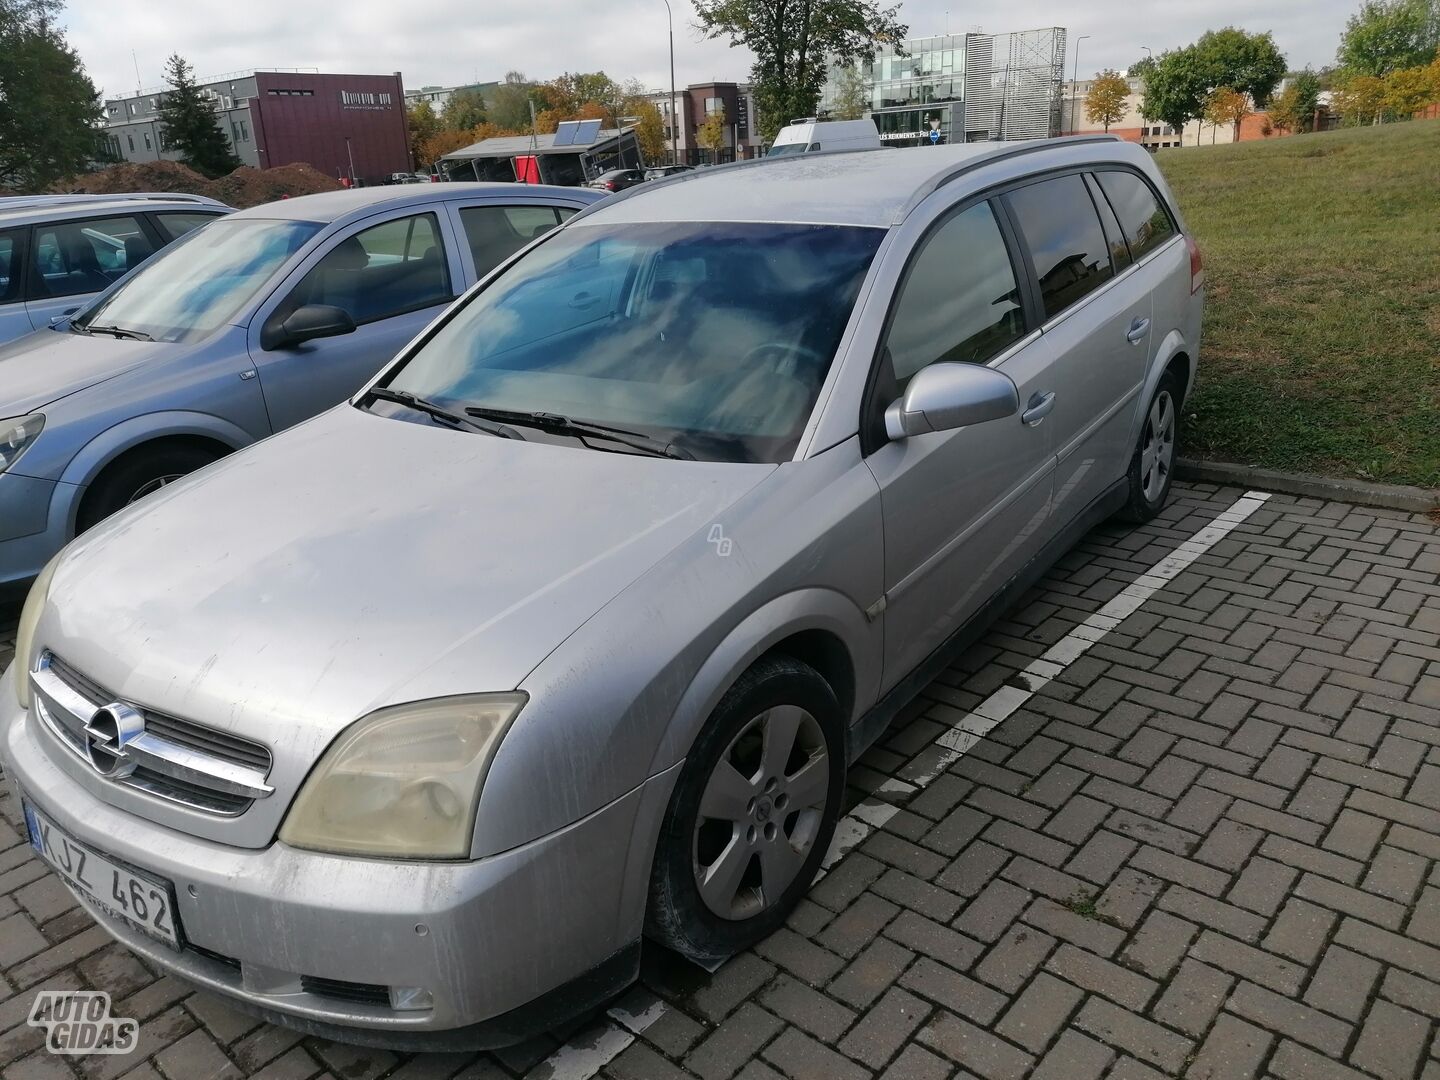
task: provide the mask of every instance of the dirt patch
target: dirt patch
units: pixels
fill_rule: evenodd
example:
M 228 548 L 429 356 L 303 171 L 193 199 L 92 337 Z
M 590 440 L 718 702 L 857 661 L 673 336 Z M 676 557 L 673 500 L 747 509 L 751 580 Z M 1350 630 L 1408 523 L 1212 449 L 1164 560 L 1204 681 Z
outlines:
M 122 163 L 57 184 L 56 191 L 96 194 L 120 194 L 139 191 L 184 193 L 210 196 L 236 208 L 244 208 L 283 198 L 334 190 L 341 186 L 339 182 L 307 164 L 297 163 L 266 170 L 245 166 L 212 181 L 184 165 L 174 162 L 161 161 L 142 163 Z

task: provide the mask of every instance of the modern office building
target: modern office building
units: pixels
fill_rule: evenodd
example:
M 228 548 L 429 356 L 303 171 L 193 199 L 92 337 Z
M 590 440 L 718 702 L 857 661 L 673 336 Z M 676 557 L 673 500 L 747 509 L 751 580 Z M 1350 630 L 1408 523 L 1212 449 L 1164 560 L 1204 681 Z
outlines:
M 1056 27 L 996 35 L 973 33 L 906 40 L 900 49 L 884 45 L 874 61 L 859 66 L 867 98 L 867 115 L 874 119 L 882 140 L 899 146 L 967 141 L 1003 141 L 1056 136 L 1062 129 L 1062 87 L 1067 34 L 1065 28 Z M 822 95 L 820 117 L 836 114 L 839 92 L 838 68 L 832 68 Z
M 406 91 L 404 98 L 407 106 L 421 102 L 428 102 L 438 117 L 451 97 L 462 91 L 475 91 L 488 101 L 496 88 L 500 86 L 499 82 L 492 81 L 446 87 L 435 85 L 422 86 L 417 90 Z
M 304 162 L 332 176 L 370 183 L 411 168 L 402 75 L 323 74 L 313 71 L 252 69 L 206 80 L 201 84 L 238 159 L 245 165 L 262 168 Z M 121 161 L 178 160 L 179 154 L 165 144 L 158 111 L 166 89 L 159 88 L 105 101 L 105 127 L 112 152 Z
M 725 162 L 760 156 L 762 147 L 754 98 L 749 84 L 711 81 L 676 88 L 674 109 L 679 115 L 679 123 L 675 125 L 675 154 L 679 163 L 696 165 L 704 163 Z M 670 90 L 661 88 L 646 95 L 659 110 L 665 125 L 664 135 L 668 158 L 672 142 L 672 111 Z M 697 135 L 710 117 L 723 110 L 722 145 L 714 150 L 701 146 Z
M 1129 141 L 1138 142 L 1150 149 L 1161 149 L 1193 144 L 1194 138 L 1186 138 L 1185 133 L 1161 122 L 1145 118 L 1141 111 L 1144 92 L 1143 81 L 1137 77 L 1127 77 L 1129 92 L 1125 100 L 1125 115 L 1109 126 L 1108 133 Z M 1105 124 L 1089 120 L 1086 114 L 1087 100 L 1093 86 L 1093 79 L 1085 79 L 1078 82 L 1066 82 L 1062 96 L 1062 134 L 1089 134 L 1107 131 Z

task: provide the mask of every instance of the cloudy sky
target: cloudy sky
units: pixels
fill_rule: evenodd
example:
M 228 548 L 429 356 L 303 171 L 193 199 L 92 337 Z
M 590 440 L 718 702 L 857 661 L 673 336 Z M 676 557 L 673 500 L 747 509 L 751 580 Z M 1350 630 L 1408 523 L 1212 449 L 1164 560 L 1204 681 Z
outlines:
M 257 67 L 299 67 L 331 72 L 403 72 L 406 87 L 497 79 L 513 67 L 538 80 L 566 71 L 604 70 L 615 77 L 637 77 L 656 88 L 669 82 L 664 0 L 325 0 L 71 0 L 66 17 L 70 40 L 107 96 L 134 91 L 137 79 L 146 89 L 161 84 L 165 56 L 177 50 L 204 76 Z M 1232 24 L 1254 31 L 1271 30 L 1293 67 L 1331 62 L 1342 25 L 1359 0 L 1070 0 L 984 0 L 964 6 L 957 0 L 905 0 L 901 14 L 915 36 L 980 29 L 994 33 L 1060 24 L 1070 29 L 1069 77 L 1077 35 L 1091 35 L 1080 44 L 1082 76 L 1103 67 L 1124 68 L 1149 46 L 1156 51 L 1187 43 L 1207 29 Z M 677 83 L 744 79 L 751 61 L 745 52 L 697 35 L 689 0 L 673 0 Z

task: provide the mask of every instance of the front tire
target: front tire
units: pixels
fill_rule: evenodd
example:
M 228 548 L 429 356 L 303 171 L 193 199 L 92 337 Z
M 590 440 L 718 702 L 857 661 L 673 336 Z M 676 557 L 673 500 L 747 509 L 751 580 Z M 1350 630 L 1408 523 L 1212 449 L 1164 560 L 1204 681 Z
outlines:
M 811 667 L 779 655 L 759 661 L 724 696 L 697 739 L 683 767 L 662 826 L 653 865 L 646 923 L 649 937 L 699 962 L 718 961 L 750 947 L 778 929 L 811 885 L 832 839 L 843 798 L 846 768 L 844 719 L 832 689 Z
M 1163 375 L 1149 404 L 1127 474 L 1128 500 L 1119 516 L 1130 523 L 1143 524 L 1155 518 L 1166 503 L 1172 485 L 1179 423 L 1179 415 L 1184 388 L 1180 374 L 1172 368 Z
M 219 455 L 200 446 L 177 444 L 138 449 L 108 467 L 86 494 L 78 515 L 77 531 L 84 532 L 131 503 L 216 460 Z

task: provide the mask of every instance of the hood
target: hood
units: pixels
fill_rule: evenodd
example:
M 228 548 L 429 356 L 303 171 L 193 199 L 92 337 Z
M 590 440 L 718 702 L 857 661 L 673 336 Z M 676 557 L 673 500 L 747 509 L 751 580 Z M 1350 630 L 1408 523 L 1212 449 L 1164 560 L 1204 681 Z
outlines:
M 550 652 L 615 595 L 774 471 L 775 466 L 687 462 L 512 440 L 377 416 L 345 405 L 227 459 L 116 517 L 74 543 L 54 580 L 40 640 L 93 679 L 130 701 L 274 744 L 321 745 L 346 724 L 382 705 L 464 692 L 512 690 Z
M 174 347 L 159 343 L 43 329 L 0 346 L 0 417 L 25 415 L 64 397 L 129 370 L 153 356 L 158 350 Z

